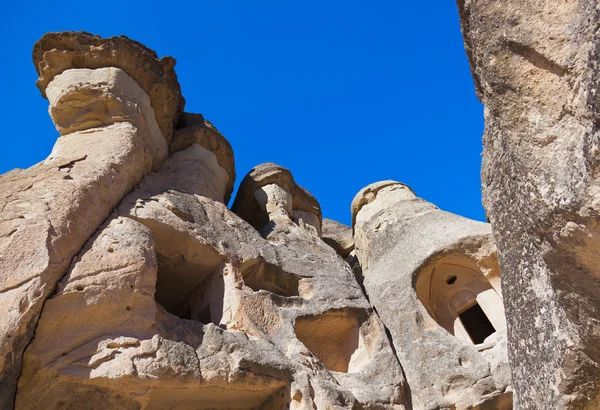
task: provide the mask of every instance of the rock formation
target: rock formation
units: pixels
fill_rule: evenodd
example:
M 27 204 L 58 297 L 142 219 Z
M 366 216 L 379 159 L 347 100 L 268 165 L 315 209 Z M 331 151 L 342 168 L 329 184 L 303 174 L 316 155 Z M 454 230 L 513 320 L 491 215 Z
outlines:
M 160 58 L 150 49 L 125 37 L 103 38 L 86 33 L 49 33 L 36 43 L 33 54 L 42 94 L 50 103 L 49 113 L 60 135 L 48 159 L 26 170 L 16 169 L 0 177 L 0 310 L 0 409 L 318 409 L 473 410 L 514 408 L 535 409 L 594 409 L 600 407 L 600 327 L 597 176 L 598 146 L 598 8 L 593 1 L 579 0 L 555 4 L 546 0 L 493 2 L 458 1 L 466 49 L 486 116 L 483 194 L 491 225 L 450 214 L 417 197 L 407 185 L 386 180 L 362 188 L 351 205 L 352 227 L 324 218 L 318 200 L 298 184 L 289 170 L 272 163 L 259 164 L 244 177 L 229 210 L 236 177 L 233 149 L 224 136 L 200 114 L 186 113 L 171 57 Z
M 149 172 L 158 167 L 168 153 L 167 139 L 179 109 L 178 98 L 161 98 L 166 95 L 180 96 L 179 88 L 173 69 L 173 60 L 159 60 L 153 52 L 125 38 L 106 40 L 85 34 L 64 33 L 45 36 L 34 48 L 34 62 L 41 78 L 38 84 L 50 103 L 50 113 L 60 135 L 49 157 L 44 161 L 26 170 L 14 170 L 0 177 L 0 310 L 6 312 L 0 319 L 0 408 L 10 408 L 21 367 L 22 352 L 31 339 L 45 299 L 51 295 L 73 258 L 129 191 Z M 154 101 L 148 96 L 158 89 L 162 90 L 160 98 Z M 118 47 L 116 43 L 130 47 Z
M 352 204 L 356 252 L 364 277 L 364 287 L 371 303 L 377 311 L 389 332 L 412 392 L 413 405 L 419 409 L 470 408 L 512 409 L 512 400 L 506 350 L 506 325 L 502 300 L 500 294 L 500 274 L 490 228 L 487 224 L 470 220 L 440 210 L 432 204 L 416 197 L 410 188 L 394 181 L 383 181 L 366 187 L 357 194 Z
M 600 9 L 596 0 L 555 1 L 543 0 L 472 1 L 458 0 L 462 29 L 478 96 L 485 106 L 484 153 L 482 171 L 483 199 L 499 251 L 508 326 L 509 355 L 518 407 L 526 409 L 600 409 L 600 230 L 598 223 L 600 209 L 599 192 L 599 130 L 600 100 L 598 92 L 600 77 Z
M 104 39 L 83 33 L 50 33 L 36 44 L 34 55 L 40 77 L 38 83 L 50 103 L 50 114 L 61 135 L 47 161 L 30 169 L 13 171 L 0 179 L 3 195 L 1 254 L 4 289 L 2 302 L 9 313 L 3 320 L 2 408 L 33 409 L 63 408 L 94 409 L 215 409 L 411 408 L 408 386 L 384 327 L 356 281 L 349 266 L 321 237 L 322 217 L 318 201 L 296 183 L 288 170 L 271 163 L 257 166 L 243 180 L 233 206 L 240 216 L 226 208 L 236 179 L 233 152 L 227 140 L 202 115 L 184 113 L 171 58 L 159 60 L 152 51 L 124 37 Z

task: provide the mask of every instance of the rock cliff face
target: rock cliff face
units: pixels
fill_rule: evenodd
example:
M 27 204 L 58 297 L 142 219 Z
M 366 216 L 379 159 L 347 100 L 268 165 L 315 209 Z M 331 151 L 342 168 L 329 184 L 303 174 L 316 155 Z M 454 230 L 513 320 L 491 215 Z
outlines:
M 600 404 L 600 260 L 599 131 L 600 100 L 598 90 L 600 79 L 600 10 L 597 0 L 556 1 L 544 0 L 471 1 L 458 0 L 462 29 L 478 95 L 485 106 L 484 156 L 482 170 L 483 200 L 498 245 L 508 325 L 509 356 L 519 408 L 541 408 L 598 409 Z
M 362 188 L 351 205 L 352 227 L 324 218 L 318 200 L 298 184 L 289 170 L 270 162 L 256 166 L 243 179 L 229 209 L 236 177 L 234 153 L 227 139 L 200 114 L 186 113 L 171 57 L 159 58 L 153 51 L 126 37 L 103 38 L 86 33 L 48 33 L 33 47 L 39 85 L 60 136 L 47 160 L 26 170 L 17 169 L 0 176 L 0 309 L 0 408 L 33 409 L 455 409 L 509 409 L 514 407 L 532 409 L 599 408 L 600 356 L 597 201 L 598 113 L 598 9 L 596 3 L 576 0 L 555 5 L 547 1 L 459 2 L 462 27 L 479 95 L 486 107 L 485 153 L 483 166 L 484 200 L 493 227 L 446 212 L 417 197 L 407 185 L 385 180 Z

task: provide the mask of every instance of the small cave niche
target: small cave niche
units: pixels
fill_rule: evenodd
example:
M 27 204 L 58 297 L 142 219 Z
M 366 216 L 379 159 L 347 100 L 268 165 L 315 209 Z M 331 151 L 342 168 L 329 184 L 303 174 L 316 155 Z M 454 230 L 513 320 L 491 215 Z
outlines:
M 193 263 L 186 261 L 184 257 L 170 258 L 157 253 L 158 271 L 155 299 L 166 311 L 183 319 L 198 321 L 205 324 L 212 323 L 219 325 L 223 314 L 223 304 L 225 289 L 223 277 L 223 266 L 219 257 L 207 257 L 200 263 Z
M 240 268 L 240 271 L 245 285 L 249 287 L 254 291 L 265 290 L 284 297 L 299 296 L 299 280 L 295 275 L 285 271 L 278 266 L 268 263 L 264 259 L 260 258 L 245 262 Z
M 344 311 L 332 311 L 319 315 L 298 317 L 295 322 L 295 332 L 297 337 L 328 370 L 336 372 L 351 373 L 360 372 L 361 368 L 369 359 L 369 353 L 366 345 L 364 332 L 361 328 L 366 328 L 352 312 Z
M 497 331 L 506 327 L 506 323 L 502 298 L 494 286 L 498 284 L 499 274 L 497 266 L 486 274 L 481 271 L 474 260 L 464 255 L 454 255 L 436 259 L 419 271 L 416 281 L 416 289 L 418 298 L 435 322 L 459 339 L 476 345 L 484 343 L 486 339 Z

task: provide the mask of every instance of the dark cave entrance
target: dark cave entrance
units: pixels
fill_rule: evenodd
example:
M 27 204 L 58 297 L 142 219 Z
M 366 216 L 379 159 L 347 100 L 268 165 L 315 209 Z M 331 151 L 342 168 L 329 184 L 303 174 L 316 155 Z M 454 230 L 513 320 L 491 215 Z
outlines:
M 479 305 L 476 302 L 473 306 L 459 314 L 460 319 L 469 335 L 473 341 L 474 344 L 479 344 L 484 342 L 486 338 L 495 332 L 495 328 Z

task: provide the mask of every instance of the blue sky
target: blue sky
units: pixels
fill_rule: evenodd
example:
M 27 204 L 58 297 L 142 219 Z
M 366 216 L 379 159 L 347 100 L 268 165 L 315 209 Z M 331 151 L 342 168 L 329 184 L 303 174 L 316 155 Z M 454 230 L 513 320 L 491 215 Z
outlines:
M 101 4 L 92 2 L 7 2 L 0 18 L 0 46 L 4 57 L 0 69 L 4 92 L 0 104 L 3 138 L 0 154 L 0 174 L 16 167 L 25 168 L 46 158 L 58 135 L 47 114 L 48 105 L 35 86 L 36 74 L 30 57 L 34 42 L 48 31 L 83 30 L 104 36 L 125 34 L 155 50 L 160 56 L 171 55 L 177 59 L 176 70 L 187 102 L 186 111 L 203 113 L 228 139 L 234 148 L 238 181 L 256 164 L 269 161 L 290 168 L 296 180 L 318 198 L 326 216 L 349 224 L 351 199 L 363 186 L 379 180 L 393 179 L 409 184 L 418 195 L 448 211 L 479 220 L 485 220 L 480 191 L 481 140 L 484 113 L 477 99 L 464 50 L 454 1 L 418 2 L 378 1 L 351 1 L 305 2 L 270 1 L 254 2 L 218 1 L 172 2 L 130 1 Z

